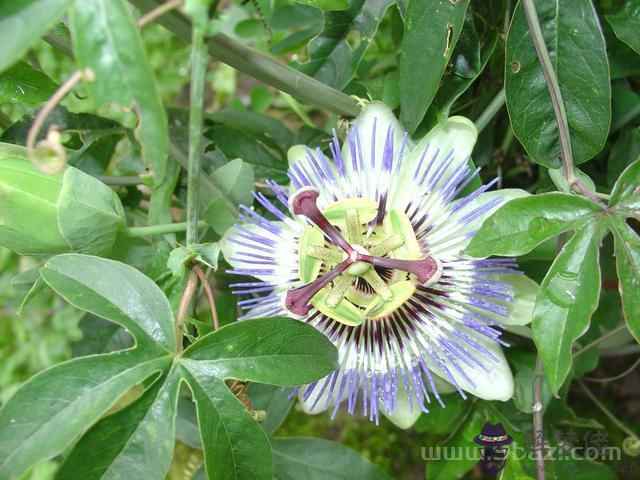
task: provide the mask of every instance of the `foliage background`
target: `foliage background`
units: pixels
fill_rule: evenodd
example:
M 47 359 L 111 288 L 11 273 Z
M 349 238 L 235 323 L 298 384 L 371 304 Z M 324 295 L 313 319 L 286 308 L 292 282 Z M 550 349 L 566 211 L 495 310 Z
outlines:
M 302 3 L 337 4 L 344 2 L 299 2 L 258 0 L 251 2 L 221 1 L 216 27 L 230 38 L 277 58 L 350 95 L 381 100 L 399 112 L 405 127 L 424 133 L 442 117 L 459 113 L 484 124 L 473 157 L 485 182 L 499 176 L 499 187 L 520 187 L 534 194 L 562 189 L 562 180 L 554 183 L 546 167 L 559 165 L 551 151 L 558 145 L 553 133 L 537 137 L 541 121 L 547 130 L 556 129 L 544 84 L 536 83 L 531 65 L 511 62 L 517 45 L 505 46 L 506 33 L 516 5 L 509 0 L 471 1 L 466 16 L 444 19 L 464 26 L 449 59 L 442 56 L 442 35 L 437 36 L 438 9 L 450 2 L 351 1 L 347 10 L 322 10 Z M 578 69 L 578 74 L 563 84 L 576 161 L 600 193 L 607 194 L 625 168 L 640 157 L 640 6 L 635 2 L 595 1 L 596 15 L 589 17 L 590 1 L 537 1 L 539 9 L 562 7 L 560 31 L 580 30 L 589 43 L 581 46 L 558 34 L 557 40 L 558 75 L 565 81 L 561 68 Z M 208 63 L 205 86 L 205 151 L 202 167 L 218 190 L 208 199 L 216 207 L 203 215 L 215 232 L 208 238 L 213 241 L 224 231 L 235 204 L 246 202 L 250 191 L 263 189 L 265 177 L 283 181 L 287 147 L 297 143 L 322 146 L 333 126 L 339 125 L 339 115 L 289 96 L 212 58 Z M 15 277 L 37 266 L 39 260 L 0 248 L 0 403 L 4 403 L 26 379 L 46 368 L 108 342 L 126 342 L 46 288 L 18 313 L 26 289 Z M 576 380 L 611 377 L 633 365 L 640 350 L 624 326 L 612 242 L 608 236 L 601 248 L 602 292 L 587 333 L 579 339 L 579 349 L 617 328 L 619 332 L 577 357 L 559 398 L 546 398 L 545 434 L 583 444 L 587 432 L 605 432 L 609 446 L 620 446 L 628 435 L 592 403 Z M 125 205 L 129 225 L 146 225 L 149 208 L 149 189 L 145 182 L 145 166 L 131 130 L 136 124 L 135 111 L 111 103 L 99 104 L 84 83 L 79 85 L 49 117 L 61 127 L 72 165 L 111 184 Z M 464 429 L 473 423 L 468 406 L 453 397 L 447 410 L 422 417 L 414 430 L 403 433 L 383 418 L 379 427 L 341 412 L 333 423 L 325 415 L 309 417 L 292 408 L 277 436 L 312 436 L 333 439 L 365 456 L 392 478 L 424 478 L 426 468 L 419 449 L 459 435 L 462 442 L 471 443 Z M 0 74 L 0 141 L 23 144 L 34 114 L 78 66 L 53 39 L 68 37 L 64 17 L 46 40 L 35 41 L 17 63 Z M 190 46 L 155 22 L 141 30 L 141 40 L 168 116 L 170 141 L 186 153 L 190 78 Z M 531 436 L 531 389 L 536 349 L 529 338 L 511 335 L 508 356 L 516 376 L 517 392 L 514 400 L 501 406 L 477 401 L 477 410 L 520 430 L 523 436 Z M 586 383 L 612 414 L 633 431 L 640 432 L 640 376 L 637 369 L 612 382 Z M 170 248 L 160 242 L 134 249 L 116 244 L 115 256 L 160 281 L 174 308 L 181 290 L 164 276 Z M 640 467 L 637 457 L 626 454 L 621 462 L 568 462 L 549 475 L 567 479 L 566 469 L 581 478 L 637 478 Z M 202 464 L 202 454 L 184 428 L 179 434 L 168 478 L 190 478 Z M 229 292 L 227 275 L 222 267 L 212 277 L 222 324 L 235 320 L 235 299 Z M 541 283 L 555 256 L 553 244 L 550 251 L 537 250 L 521 259 L 522 270 Z M 482 478 L 478 468 L 463 462 L 441 466 L 434 461 L 428 478 Z M 177 179 L 168 220 L 183 221 L 187 178 L 183 169 Z M 59 462 L 55 459 L 36 466 L 24 478 L 52 478 Z M 419 33 L 407 35 L 407 13 L 422 8 L 430 18 L 417 17 Z M 203 295 L 196 312 L 197 327 L 212 323 Z M 416 98 L 430 99 L 423 112 L 411 110 Z M 509 116 L 499 99 L 506 78 Z M 602 28 L 606 57 L 598 55 L 598 29 Z M 529 478 L 515 471 L 506 471 L 501 478 Z M 528 119 L 519 114 L 528 107 L 538 111 Z M 243 160 L 230 169 L 218 171 L 237 157 Z M 345 466 L 344 478 L 359 478 Z M 628 10 L 631 23 L 618 22 Z M 117 177 L 126 177 L 131 184 L 119 185 Z M 525 54 L 536 62 L 531 46 Z M 627 222 L 638 232 L 637 219 Z

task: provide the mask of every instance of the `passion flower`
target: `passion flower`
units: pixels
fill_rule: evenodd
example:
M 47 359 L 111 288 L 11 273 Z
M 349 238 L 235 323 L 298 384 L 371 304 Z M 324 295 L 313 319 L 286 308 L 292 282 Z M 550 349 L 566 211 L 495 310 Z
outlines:
M 440 394 L 457 390 L 465 398 L 465 391 L 486 399 L 508 400 L 513 394 L 513 378 L 500 346 L 501 325 L 522 319 L 511 319 L 515 291 L 508 281 L 517 272 L 514 259 L 470 259 L 462 252 L 480 225 L 506 199 L 526 194 L 519 190 L 489 191 L 494 181 L 465 196 L 460 195 L 479 172 L 469 169 L 469 156 L 478 135 L 472 122 L 463 117 L 451 117 L 413 145 L 389 109 L 381 103 L 371 103 L 362 110 L 341 147 L 335 134 L 330 146 L 332 162 L 318 149 L 296 146 L 289 150 L 289 190 L 269 181 L 275 201 L 258 192 L 255 199 L 270 214 L 266 216 L 242 206 L 244 224 L 234 226 L 223 240 L 223 252 L 234 269 L 229 273 L 256 278 L 232 285 L 236 293 L 247 297 L 239 302 L 246 311 L 244 318 L 289 316 L 311 324 L 326 335 L 338 348 L 340 367 L 327 377 L 298 389 L 303 408 L 311 414 L 332 407 L 333 416 L 344 401 L 350 414 L 359 406 L 365 415 L 377 422 L 381 412 L 402 428 L 410 427 L 433 399 L 444 405 Z M 286 206 L 291 215 L 282 212 Z

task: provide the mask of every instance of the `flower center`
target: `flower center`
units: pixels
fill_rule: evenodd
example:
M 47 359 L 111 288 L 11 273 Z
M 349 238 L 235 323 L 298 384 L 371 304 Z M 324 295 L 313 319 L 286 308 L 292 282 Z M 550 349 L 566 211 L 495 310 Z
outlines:
M 305 286 L 288 291 L 284 304 L 293 314 L 305 316 L 312 305 L 323 314 L 346 325 L 359 325 L 365 320 L 373 320 L 392 313 L 405 303 L 414 293 L 416 284 L 432 283 L 439 278 L 441 269 L 439 263 L 431 257 L 423 256 L 409 220 L 401 210 L 390 210 L 378 224 L 375 220 L 378 216 L 378 204 L 374 200 L 363 198 L 353 198 L 337 201 L 320 211 L 316 204 L 318 192 L 305 187 L 291 196 L 291 211 L 297 215 L 303 215 L 312 221 L 315 225 L 304 227 L 298 243 L 300 280 Z

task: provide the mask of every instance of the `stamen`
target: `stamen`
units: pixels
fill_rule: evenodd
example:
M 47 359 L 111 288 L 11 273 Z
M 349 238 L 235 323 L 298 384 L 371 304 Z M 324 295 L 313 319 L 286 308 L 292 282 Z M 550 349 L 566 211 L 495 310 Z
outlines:
M 294 289 L 288 291 L 285 297 L 285 308 L 295 315 L 302 316 L 307 315 L 310 309 L 310 301 L 315 295 L 319 291 L 327 285 L 348 268 L 353 262 L 353 258 L 349 257 L 339 264 L 333 269 L 310 283 L 301 287 Z
M 305 187 L 293 194 L 289 201 L 291 210 L 296 215 L 301 215 L 306 217 L 314 223 L 317 227 L 321 229 L 324 233 L 334 244 L 338 246 L 349 255 L 353 250 L 350 244 L 345 240 L 337 229 L 330 223 L 317 206 L 317 199 L 319 196 L 319 192 L 313 188 Z
M 362 276 L 378 295 L 380 295 L 383 300 L 388 301 L 394 296 L 392 291 L 384 280 L 373 268 L 369 268 Z
M 347 231 L 348 239 L 351 244 L 362 244 L 362 237 L 361 224 L 358 213 L 356 209 L 349 209 L 346 213 L 346 217 Z
M 376 266 L 400 270 L 416 275 L 420 283 L 426 283 L 438 272 L 438 264 L 432 257 L 428 257 L 417 260 L 410 260 L 394 259 L 386 257 L 376 257 L 369 255 L 358 254 L 357 261 L 364 262 Z
M 307 253 L 310 257 L 330 263 L 340 263 L 343 259 L 343 254 L 333 249 L 322 246 L 312 245 L 307 249 Z
M 405 244 L 404 240 L 402 236 L 398 234 L 395 234 L 387 237 L 370 248 L 369 249 L 369 253 L 374 256 L 383 256 Z
M 328 296 L 327 295 L 326 303 L 330 308 L 335 308 L 343 298 L 347 290 L 353 283 L 357 277 L 348 273 L 343 273 L 336 281 Z

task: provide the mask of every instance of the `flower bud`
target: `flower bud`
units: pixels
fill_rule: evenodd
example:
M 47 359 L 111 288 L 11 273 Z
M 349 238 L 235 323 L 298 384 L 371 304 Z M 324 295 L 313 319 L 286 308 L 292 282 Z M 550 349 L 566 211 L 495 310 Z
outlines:
M 73 167 L 68 167 L 63 173 L 48 175 L 37 170 L 25 156 L 20 155 L 21 149 L 17 147 L 10 149 L 0 149 L 10 155 L 3 159 L 0 154 L 0 244 L 24 255 L 37 254 L 53 254 L 71 251 L 99 255 L 108 254 L 115 241 L 118 230 L 124 226 L 124 211 L 119 199 L 111 189 L 96 179 Z

